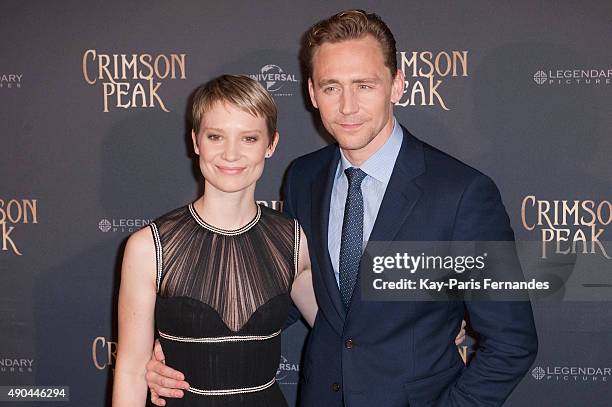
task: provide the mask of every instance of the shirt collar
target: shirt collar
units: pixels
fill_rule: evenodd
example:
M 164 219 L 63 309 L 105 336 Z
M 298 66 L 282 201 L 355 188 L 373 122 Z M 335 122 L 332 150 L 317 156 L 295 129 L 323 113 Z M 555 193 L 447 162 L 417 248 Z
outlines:
M 359 168 L 369 176 L 384 184 L 388 184 L 403 140 L 403 132 L 396 118 L 393 116 L 394 124 L 393 129 L 389 138 L 384 145 L 362 164 Z M 344 170 L 353 166 L 343 153 L 342 149 L 340 149 L 341 158 L 336 178 L 344 174 Z

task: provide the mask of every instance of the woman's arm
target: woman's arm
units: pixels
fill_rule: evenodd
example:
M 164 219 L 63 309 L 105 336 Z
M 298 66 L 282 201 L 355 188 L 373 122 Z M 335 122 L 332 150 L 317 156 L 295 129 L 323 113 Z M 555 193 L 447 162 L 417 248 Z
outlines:
M 318 308 L 315 297 L 313 287 L 311 271 L 311 266 L 306 236 L 300 227 L 300 241 L 299 250 L 298 269 L 292 286 L 291 297 L 293 301 L 303 316 L 311 327 L 313 326 Z
M 118 314 L 118 350 L 115 371 L 112 403 L 113 407 L 132 407 L 145 406 L 147 395 L 147 385 L 145 379 L 145 367 L 150 358 L 154 337 L 154 311 L 156 295 L 156 270 L 154 242 L 149 227 L 140 230 L 132 235 L 128 240 L 123 259 L 119 297 Z

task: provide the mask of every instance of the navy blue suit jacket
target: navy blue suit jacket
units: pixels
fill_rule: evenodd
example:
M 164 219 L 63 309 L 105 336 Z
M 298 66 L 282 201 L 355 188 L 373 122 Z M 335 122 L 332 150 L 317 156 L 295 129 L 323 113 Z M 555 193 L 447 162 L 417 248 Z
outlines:
M 328 250 L 328 228 L 330 200 L 334 174 L 340 157 L 338 145 L 331 145 L 293 161 L 289 168 L 284 185 L 284 212 L 298 219 L 308 239 L 314 287 L 319 309 L 314 326 L 309 336 L 301 373 L 300 406 L 330 407 L 491 406 L 501 405 L 532 364 L 537 350 L 537 339 L 530 302 L 382 302 L 362 301 L 358 281 L 348 312 L 344 311 Z M 370 237 L 372 241 L 513 241 L 514 236 L 498 190 L 492 180 L 476 170 L 419 140 L 402 127 L 404 133 L 401 149 Z M 453 343 L 466 309 L 469 313 L 471 324 L 480 337 L 476 356 L 466 369 Z

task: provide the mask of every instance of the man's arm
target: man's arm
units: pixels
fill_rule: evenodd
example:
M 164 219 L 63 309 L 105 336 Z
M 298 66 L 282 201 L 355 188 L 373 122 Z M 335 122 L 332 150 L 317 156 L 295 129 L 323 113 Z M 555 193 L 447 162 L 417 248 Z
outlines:
M 466 301 L 471 324 L 480 337 L 475 357 L 456 382 L 445 391 L 437 402 L 439 406 L 497 406 L 503 403 L 528 370 L 536 357 L 538 342 L 530 301 Z M 488 177 L 480 175 L 466 189 L 461 200 L 456 218 L 453 236 L 453 241 L 513 241 L 514 237 L 507 214 L 496 186 Z M 514 249 L 511 256 L 516 256 Z M 520 264 L 516 258 L 516 265 Z
M 165 365 L 165 357 L 160 343 L 156 339 L 151 357 L 147 364 L 145 378 L 151 394 L 151 402 L 157 406 L 165 406 L 166 402 L 162 397 L 179 398 L 183 398 L 183 390 L 188 390 L 189 384 L 185 381 L 184 374 Z

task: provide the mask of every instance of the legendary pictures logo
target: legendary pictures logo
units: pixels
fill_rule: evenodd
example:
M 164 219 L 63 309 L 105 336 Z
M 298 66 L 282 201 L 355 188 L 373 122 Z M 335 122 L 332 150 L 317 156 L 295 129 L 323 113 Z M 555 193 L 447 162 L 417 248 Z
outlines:
M 31 223 L 38 224 L 37 211 L 37 199 L 13 199 L 6 201 L 0 198 L 0 232 L 2 237 L 1 242 L 1 251 L 10 251 L 17 255 L 22 255 L 18 248 L 13 238 L 12 234 L 15 228 L 13 225 Z
M 539 70 L 533 76 L 534 82 L 539 85 L 610 85 L 612 82 L 612 69 L 602 69 L 591 68 L 587 69 L 573 69 Z
M 521 209 L 521 219 L 523 227 L 529 231 L 540 230 L 542 246 L 541 258 L 545 260 L 551 249 L 554 254 L 573 254 L 577 253 L 588 254 L 599 254 L 606 258 L 611 259 L 602 241 L 602 236 L 605 231 L 604 227 L 612 223 L 612 204 L 606 200 L 598 202 L 591 200 L 541 200 L 530 194 L 523 199 Z
M 84 80 L 90 85 L 94 85 L 99 79 L 102 83 L 103 93 L 103 112 L 109 112 L 109 106 L 120 108 L 154 108 L 158 107 L 164 111 L 169 113 L 158 90 L 162 84 L 162 80 L 186 79 L 186 54 L 153 55 L 149 54 L 98 54 L 96 50 L 90 49 L 83 54 L 82 65 Z
M 262 66 L 259 73 L 253 74 L 249 74 L 248 76 L 258 81 L 272 94 L 276 96 L 292 96 L 295 91 L 295 85 L 299 82 L 295 74 L 287 73 L 278 65 L 270 64 Z
M 35 360 L 27 358 L 6 358 L 2 357 L 4 358 L 0 358 L 0 373 L 32 373 L 34 369 L 34 364 Z
M 116 218 L 110 219 L 103 218 L 98 223 L 98 227 L 100 231 L 105 232 L 110 232 L 131 233 L 136 231 L 152 222 L 152 219 L 130 219 L 126 218 L 114 219 Z
M 544 84 L 547 80 L 548 79 L 548 75 L 543 71 L 539 70 L 541 71 L 539 71 L 535 73 L 533 78 L 536 83 L 540 85 Z
M 6 74 L 2 73 L 0 76 L 0 89 L 4 88 L 9 89 L 14 89 L 21 88 L 23 74 L 11 73 Z
M 533 378 L 534 377 L 536 380 L 540 380 L 543 379 L 546 375 L 546 373 L 544 369 L 540 367 L 537 367 L 533 369 L 531 373 Z
M 440 51 L 435 54 L 430 51 L 399 52 L 400 56 L 401 69 L 406 76 L 404 93 L 404 97 L 396 104 L 403 107 L 410 106 L 439 106 L 446 111 L 450 110 L 447 105 L 441 92 L 441 86 L 447 78 L 468 77 L 468 51 Z
M 544 366 L 546 367 L 537 366 L 531 370 L 531 375 L 536 381 L 559 382 L 592 382 L 607 383 L 610 376 L 612 376 L 612 368 L 608 367 L 589 367 L 567 366 Z
M 279 365 L 276 376 L 276 381 L 281 384 L 297 384 L 299 377 L 299 363 L 295 363 L 290 361 L 285 357 L 281 354 L 281 359 Z

